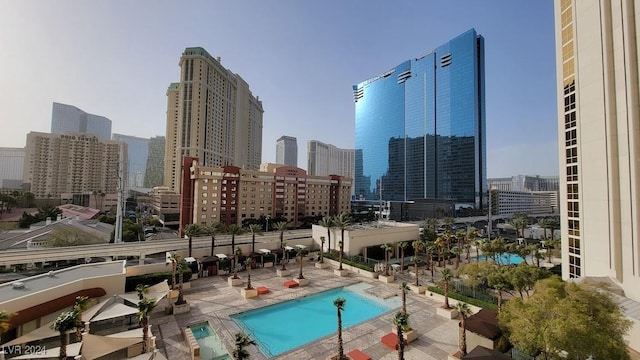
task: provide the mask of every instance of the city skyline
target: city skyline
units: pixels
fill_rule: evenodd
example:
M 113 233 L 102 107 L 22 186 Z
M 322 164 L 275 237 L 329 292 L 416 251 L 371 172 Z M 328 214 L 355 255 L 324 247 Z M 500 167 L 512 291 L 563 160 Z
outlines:
M 28 131 L 49 131 L 51 102 L 70 103 L 113 120 L 112 132 L 146 138 L 165 134 L 166 88 L 175 78 L 178 57 L 186 46 L 200 46 L 222 59 L 222 65 L 243 77 L 264 103 L 263 162 L 275 161 L 275 140 L 284 133 L 297 137 L 300 144 L 314 139 L 343 148 L 354 148 L 354 108 L 351 85 L 404 59 L 431 51 L 434 46 L 472 27 L 486 38 L 487 148 L 487 177 L 509 176 L 517 173 L 556 175 L 558 170 L 553 22 L 552 2 L 494 1 L 479 4 L 468 2 L 404 3 L 401 15 L 388 17 L 389 3 L 381 1 L 345 3 L 340 2 L 302 3 L 284 1 L 275 5 L 252 1 L 207 3 L 197 2 L 187 8 L 178 3 L 163 2 L 150 8 L 149 3 L 100 2 L 88 4 L 62 1 L 42 4 L 28 1 L 0 3 L 0 30 L 12 36 L 3 41 L 6 50 L 0 58 L 4 80 L 17 86 L 4 89 L 0 102 L 0 119 L 14 119 L 0 137 L 0 145 L 7 147 L 23 147 Z M 298 164 L 304 167 L 307 162 L 306 153 L 299 151 Z M 34 50 L 47 56 L 16 56 Z M 21 21 L 28 13 L 30 22 Z

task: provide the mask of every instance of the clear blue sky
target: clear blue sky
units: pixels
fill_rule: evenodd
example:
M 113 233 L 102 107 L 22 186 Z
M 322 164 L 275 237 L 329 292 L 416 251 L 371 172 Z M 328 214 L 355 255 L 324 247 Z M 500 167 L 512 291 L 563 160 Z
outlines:
M 71 104 L 88 112 L 109 117 L 113 122 L 112 132 L 147 137 L 165 134 L 167 84 L 179 80 L 178 60 L 185 47 L 202 46 L 215 57 L 220 56 L 224 66 L 241 75 L 264 104 L 263 162 L 275 162 L 275 140 L 283 134 L 298 137 L 299 167 L 306 168 L 306 142 L 313 139 L 347 148 L 354 147 L 354 109 L 351 86 L 387 70 L 405 60 L 422 55 L 472 27 L 485 37 L 486 68 L 487 159 L 488 177 L 522 174 L 558 175 L 557 124 L 553 6 L 552 0 L 414 1 L 345 0 L 163 1 L 62 1 L 0 0 L 0 147 L 23 147 L 29 131 L 49 131 L 52 101 Z

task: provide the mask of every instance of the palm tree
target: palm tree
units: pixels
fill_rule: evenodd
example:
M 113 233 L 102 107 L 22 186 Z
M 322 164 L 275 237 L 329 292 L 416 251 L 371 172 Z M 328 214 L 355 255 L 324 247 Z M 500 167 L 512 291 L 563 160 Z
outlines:
M 303 258 L 305 254 L 305 250 L 303 249 L 299 249 L 298 254 L 300 258 L 300 268 L 299 272 L 298 279 L 304 279 L 303 272 L 302 273 L 303 267 Z
M 286 270 L 286 264 L 288 261 L 288 252 L 286 248 L 287 246 L 286 242 L 281 242 L 283 253 L 281 263 L 281 270 Z
M 177 269 L 179 273 L 179 284 L 178 289 L 179 293 L 178 294 L 178 298 L 175 304 L 180 305 L 186 303 L 184 299 L 183 290 L 183 276 L 184 272 L 188 270 L 189 268 L 187 263 L 186 260 L 182 259 L 178 262 L 177 267 Z
M 146 284 L 137 284 L 135 289 L 137 292 L 140 301 L 141 300 L 144 298 L 144 295 L 149 293 L 149 288 L 150 286 Z
M 400 289 L 402 293 L 402 311 L 403 313 L 407 313 L 406 306 L 406 295 L 409 290 L 409 288 L 406 282 L 402 282 L 399 288 L 401 288 Z
M 337 327 L 338 331 L 338 360 L 347 359 L 344 355 L 343 343 L 342 336 L 342 312 L 346 303 L 346 299 L 338 297 L 334 301 L 333 303 L 337 310 L 337 319 L 338 323 Z
M 327 229 L 328 249 L 329 254 L 331 251 L 331 230 L 334 226 L 334 222 L 333 217 L 328 216 L 324 216 L 319 222 L 318 225 L 319 225 L 326 228 Z
M 419 281 L 418 262 L 418 254 L 425 251 L 425 242 L 424 242 L 419 239 L 417 239 L 412 243 L 414 250 L 414 259 L 415 281 L 415 286 L 419 286 Z
M 255 236 L 258 235 L 262 235 L 262 226 L 258 224 L 250 224 L 248 228 L 248 232 L 250 232 L 252 236 L 252 253 L 255 253 Z
M 466 251 L 466 260 L 468 264 L 470 261 L 470 253 L 471 245 L 476 241 L 477 235 L 477 229 L 473 227 L 472 227 L 467 231 L 466 235 L 464 247 Z
M 468 304 L 459 301 L 455 308 L 459 313 L 461 317 L 461 321 L 459 329 L 460 332 L 459 337 L 460 335 L 459 342 L 460 350 L 463 356 L 467 354 L 466 333 L 466 326 L 465 328 L 467 318 L 472 312 Z
M 281 221 L 274 224 L 274 228 L 279 231 L 280 241 L 281 248 L 283 247 L 283 243 L 284 241 L 283 236 L 288 227 L 288 222 L 282 221 Z
M 79 314 L 75 309 L 71 311 L 66 311 L 61 313 L 52 324 L 51 329 L 59 332 L 60 347 L 59 354 L 59 359 L 67 359 L 66 349 L 67 345 L 67 337 L 66 333 L 74 329 L 77 325 Z
M 449 291 L 449 284 L 453 276 L 450 270 L 445 268 L 441 272 L 443 284 L 443 289 L 445 301 L 444 306 L 444 308 L 449 309 L 451 308 L 449 304 L 449 299 L 448 295 Z
M 233 253 L 234 257 L 234 261 L 233 266 L 235 270 L 234 271 L 234 279 L 237 279 L 237 257 L 235 245 L 235 236 L 243 233 L 243 229 L 237 225 L 236 224 L 232 224 L 227 227 L 227 233 L 231 235 L 231 250 Z
M 384 276 L 389 276 L 389 270 L 388 272 L 389 266 L 389 260 L 390 256 L 393 251 L 393 246 L 391 243 L 387 243 L 380 246 L 384 250 L 385 260 Z
M 442 267 L 442 262 L 443 258 L 444 250 L 447 246 L 448 240 L 445 233 L 445 235 L 438 236 L 434 242 L 434 243 L 437 247 L 438 253 L 438 267 Z
M 545 218 L 541 218 L 543 219 L 538 220 L 538 223 L 539 227 L 543 228 L 543 239 L 546 240 L 547 238 L 547 229 L 551 228 L 550 227 L 549 225 L 550 221 Z
M 519 238 L 520 237 L 524 238 L 524 231 L 526 227 L 528 224 L 528 217 L 524 214 L 516 214 L 512 216 L 512 218 L 509 223 L 512 226 L 516 229 L 516 234 Z M 522 230 L 521 234 L 520 230 Z
M 196 236 L 202 233 L 202 229 L 200 225 L 196 224 L 190 224 L 186 226 L 184 230 L 184 234 L 188 236 L 188 256 L 191 257 L 192 255 L 192 240 L 193 236 Z
M 255 261 L 253 258 L 249 257 L 246 261 L 245 263 L 247 267 L 247 285 L 246 290 L 250 290 L 254 288 L 252 286 L 251 283 L 251 268 L 253 264 Z
M 176 280 L 176 274 L 177 266 L 180 260 L 180 256 L 178 255 L 174 252 L 172 252 L 168 259 L 171 262 L 172 266 L 171 291 L 175 290 Z
M 242 255 L 242 251 L 240 247 L 239 247 L 235 249 L 234 256 L 234 262 L 236 265 L 235 267 L 234 265 L 234 270 L 233 279 L 237 279 L 239 278 L 237 274 L 238 270 L 238 266 L 237 265 L 239 256 Z
M 347 227 L 351 224 L 351 221 L 348 214 L 342 213 L 335 218 L 334 219 L 334 225 L 341 230 L 341 235 L 340 247 L 339 260 L 339 270 L 343 270 L 342 263 L 342 258 L 344 250 L 344 232 Z
M 560 245 L 560 240 L 558 239 L 552 238 L 550 239 L 545 241 L 545 245 L 547 249 L 548 262 L 551 263 L 552 261 L 552 253 L 553 255 L 552 249 Z
M 476 259 L 478 263 L 479 261 L 479 253 L 482 246 L 485 242 L 486 241 L 482 239 L 478 239 L 473 241 L 473 245 L 475 246 L 476 252 Z
M 205 232 L 209 235 L 211 235 L 211 251 L 210 256 L 214 256 L 215 242 L 215 236 L 216 234 L 221 232 L 222 228 L 222 224 L 218 222 L 214 222 L 210 224 L 205 228 Z
M 404 343 L 405 343 L 403 335 L 403 331 L 408 325 L 408 314 L 405 312 L 398 312 L 395 316 L 393 320 L 393 324 L 397 327 L 398 347 L 398 360 L 404 360 Z
M 246 333 L 241 332 L 235 334 L 235 347 L 232 354 L 234 360 L 241 360 L 249 358 L 249 354 L 245 347 L 252 345 L 256 345 L 256 342 L 250 338 Z
M 138 302 L 138 315 L 139 323 L 142 327 L 143 334 L 142 343 L 142 353 L 145 353 L 149 351 L 148 347 L 149 331 L 149 317 L 151 313 L 155 307 L 157 303 L 155 298 L 144 298 Z
M 404 241 L 399 244 L 399 246 L 401 254 L 401 272 L 405 271 L 404 270 L 404 256 L 405 250 L 408 246 L 410 244 L 406 241 Z
M 319 263 L 324 263 L 323 258 L 324 248 L 325 238 L 326 237 L 322 236 L 320 238 L 321 243 L 320 258 Z
M 76 327 L 76 338 L 78 341 L 82 341 L 82 331 L 84 328 L 82 317 L 83 312 L 88 308 L 89 304 L 89 297 L 85 296 L 77 296 L 75 299 L 73 310 L 78 312 L 78 317 Z

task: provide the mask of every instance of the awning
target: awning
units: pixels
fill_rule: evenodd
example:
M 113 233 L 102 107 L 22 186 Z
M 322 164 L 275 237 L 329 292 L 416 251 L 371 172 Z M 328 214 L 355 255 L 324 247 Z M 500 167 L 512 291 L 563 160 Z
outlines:
M 259 249 L 259 252 L 263 254 L 270 254 L 271 252 L 270 250 L 266 249 Z
M 129 338 L 110 337 L 91 334 L 86 334 L 83 336 L 82 347 L 82 353 L 83 359 L 90 360 L 96 359 L 120 350 L 125 349 L 130 346 L 141 342 L 142 341 L 141 337 Z
M 47 348 L 44 352 L 44 354 L 40 353 L 24 355 L 12 358 L 13 359 L 58 359 L 59 357 L 60 347 L 56 347 L 54 348 Z M 83 342 L 78 342 L 67 345 L 66 350 L 67 356 L 72 358 L 77 356 L 80 354 L 80 350 Z
M 299 244 L 294 246 L 297 248 L 300 249 L 306 249 L 307 247 L 307 246 Z
M 167 295 L 169 290 L 169 286 L 166 280 L 152 286 L 148 288 L 148 293 L 143 296 L 149 298 L 155 298 L 157 303 Z M 137 307 L 140 299 L 137 291 L 133 292 L 126 293 L 122 295 L 117 295 L 121 298 L 133 304 Z
M 28 333 L 17 338 L 2 345 L 3 346 L 10 346 L 24 344 L 35 341 L 47 339 L 59 336 L 59 332 L 52 329 L 51 330 L 51 326 L 55 320 L 54 320 Z M 68 332 L 75 332 L 75 330 Z
M 137 314 L 139 309 L 122 304 L 118 303 L 114 303 L 109 305 L 94 317 L 91 320 L 91 322 L 94 322 L 132 315 Z
M 228 258 L 227 257 L 227 255 L 223 254 L 216 254 L 216 256 L 220 259 Z
M 294 248 L 290 246 L 285 246 L 285 249 L 288 250 L 294 250 Z
M 193 262 L 197 262 L 197 260 L 193 257 L 188 257 L 184 258 L 185 261 L 189 263 Z

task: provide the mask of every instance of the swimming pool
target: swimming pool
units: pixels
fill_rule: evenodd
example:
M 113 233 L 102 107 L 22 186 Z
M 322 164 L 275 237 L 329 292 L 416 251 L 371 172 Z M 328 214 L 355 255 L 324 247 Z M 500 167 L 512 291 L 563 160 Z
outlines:
M 516 265 L 522 262 L 523 262 L 523 258 L 518 255 L 509 253 L 505 253 L 498 258 L 499 262 L 503 264 L 512 264 Z M 478 259 L 483 260 L 486 258 L 482 255 L 480 255 Z
M 200 359 L 205 360 L 230 360 L 232 359 L 224 345 L 215 332 L 211 327 L 209 323 L 206 322 L 195 325 L 189 326 L 200 348 Z
M 401 299 L 397 296 L 386 299 L 380 299 L 367 294 L 364 290 L 372 286 L 363 282 L 345 287 L 326 291 L 320 293 L 254 310 L 232 315 L 233 320 L 258 343 L 258 347 L 265 356 L 270 357 L 278 355 L 337 332 L 337 311 L 333 303 L 336 298 L 341 297 L 347 300 L 342 315 L 342 324 L 345 329 L 388 312 L 401 306 Z

